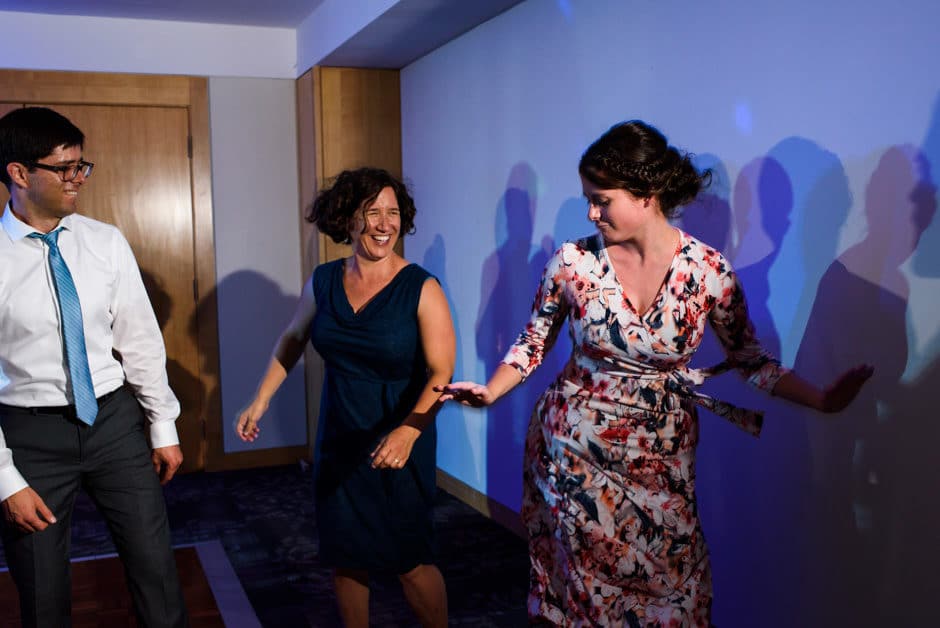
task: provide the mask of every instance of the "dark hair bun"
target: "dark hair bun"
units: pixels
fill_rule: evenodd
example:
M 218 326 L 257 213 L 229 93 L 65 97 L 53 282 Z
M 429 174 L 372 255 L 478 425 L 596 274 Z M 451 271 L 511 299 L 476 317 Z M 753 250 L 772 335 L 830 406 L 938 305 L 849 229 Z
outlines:
M 588 147 L 579 162 L 579 172 L 587 179 L 599 187 L 611 189 L 623 189 L 641 198 L 654 196 L 658 198 L 662 212 L 670 219 L 677 214 L 677 208 L 694 200 L 701 189 L 710 182 L 711 175 L 710 170 L 700 173 L 691 162 L 691 155 L 680 151 L 669 145 L 665 137 L 658 129 L 637 119 L 615 125 Z
M 700 173 L 692 163 L 690 153 L 683 154 L 673 147 L 669 147 L 668 152 L 673 165 L 670 169 L 664 172 L 664 180 L 660 188 L 658 195 L 662 209 L 667 216 L 672 217 L 678 208 L 692 202 L 703 188 L 707 186 L 711 179 L 710 169 Z

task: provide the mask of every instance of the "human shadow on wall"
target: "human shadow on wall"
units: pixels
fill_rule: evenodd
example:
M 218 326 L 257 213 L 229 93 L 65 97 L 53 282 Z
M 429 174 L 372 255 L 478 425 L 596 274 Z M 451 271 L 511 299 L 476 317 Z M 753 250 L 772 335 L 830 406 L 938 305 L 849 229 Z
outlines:
M 730 184 L 727 170 L 724 164 L 715 154 L 701 154 L 693 156 L 693 164 L 700 172 L 711 171 L 710 184 L 701 191 L 696 200 L 684 207 L 676 223 L 682 230 L 727 255 L 732 236 L 731 221 L 731 209 L 729 200 Z
M 442 407 L 436 420 L 439 434 L 455 433 L 455 426 L 462 426 L 461 436 L 438 442 L 438 467 L 443 462 L 447 468 L 461 470 L 474 469 L 473 449 L 470 445 L 470 436 L 466 429 L 467 423 L 463 405 L 449 402 Z M 437 278 L 447 298 L 453 322 L 456 342 L 455 368 L 453 382 L 473 378 L 465 374 L 462 367 L 464 355 L 461 338 L 461 321 L 458 312 L 453 308 L 451 285 L 448 276 L 446 250 L 443 237 L 437 233 L 423 255 L 422 266 Z
M 789 355 L 799 346 L 816 294 L 821 277 L 835 258 L 841 230 L 846 221 L 853 202 L 845 169 L 839 157 L 812 140 L 794 136 L 781 141 L 768 152 L 768 156 L 779 162 L 789 176 L 793 193 L 792 227 L 781 244 L 777 261 L 769 271 L 769 279 L 776 292 L 770 307 L 779 314 L 782 350 Z
M 537 204 L 537 175 L 528 163 L 520 162 L 511 169 L 505 190 L 498 202 L 495 222 L 497 249 L 483 261 L 480 306 L 476 323 L 476 353 L 483 362 L 485 379 L 493 373 L 530 317 L 532 302 L 547 256 L 542 248 L 533 248 L 534 221 Z M 487 414 L 486 492 L 489 497 L 517 511 L 521 506 L 523 449 L 527 425 L 534 405 L 545 386 L 547 369 L 539 368 L 535 374 L 514 391 L 489 408 Z
M 912 258 L 911 268 L 915 275 L 926 278 L 940 278 L 940 220 L 934 220 L 924 232 L 921 242 Z M 937 182 L 940 177 L 940 125 L 940 93 L 938 93 L 934 105 L 931 123 L 924 141 L 922 151 L 931 169 L 933 181 Z M 933 351 L 940 352 L 940 346 L 936 346 Z M 935 340 L 940 341 L 940 333 Z
M 909 356 L 905 373 L 896 397 L 887 404 L 887 414 L 896 426 L 886 447 L 891 456 L 886 480 L 893 499 L 888 506 L 892 515 L 882 541 L 887 559 L 879 592 L 879 606 L 896 610 L 895 625 L 929 625 L 936 617 L 936 594 L 940 589 L 940 572 L 935 568 L 940 560 L 940 505 L 936 499 L 935 480 L 940 474 L 940 466 L 937 462 L 936 443 L 940 442 L 940 423 L 935 418 L 936 396 L 940 386 L 940 327 L 936 313 L 937 291 L 922 288 L 933 285 L 940 276 L 940 220 L 935 214 L 924 230 L 907 268 L 915 284 L 908 310 Z M 940 95 L 938 95 L 922 150 L 924 166 L 930 168 L 930 176 L 924 176 L 915 196 L 925 212 L 921 219 L 926 220 L 929 209 L 938 207 L 938 174 L 940 170 Z
M 197 373 L 193 373 L 167 352 L 166 368 L 169 384 L 181 405 L 181 417 L 200 424 L 206 415 L 205 402 L 206 387 Z M 166 327 L 171 318 L 173 307 L 172 298 L 155 275 L 142 268 L 140 274 L 149 297 L 159 326 L 163 334 L 167 334 Z M 197 344 L 196 328 L 188 327 L 188 341 L 193 344 Z M 201 461 L 195 460 L 184 460 L 184 470 L 194 468 Z M 164 342 L 169 348 L 170 344 L 165 338 Z
M 786 362 L 792 362 L 811 312 L 820 279 L 835 258 L 837 243 L 852 203 L 846 172 L 839 157 L 810 139 L 790 136 L 769 150 L 758 187 L 764 232 L 770 237 L 774 253 L 753 263 L 739 262 L 741 280 L 748 294 L 758 332 L 766 346 Z M 799 407 L 772 399 L 757 399 L 757 390 L 741 395 L 741 404 L 767 409 L 763 432 L 755 450 L 760 459 L 752 460 L 750 469 L 761 485 L 753 506 L 739 503 L 735 508 L 750 525 L 755 526 L 758 547 L 744 549 L 755 552 L 746 560 L 755 568 L 757 577 L 748 580 L 747 601 L 737 600 L 731 615 L 749 618 L 740 624 L 778 627 L 813 624 L 819 612 L 806 589 L 807 574 L 818 569 L 818 557 L 806 548 L 813 546 L 816 530 L 809 524 L 813 510 L 808 498 L 813 470 L 810 426 L 824 419 Z M 742 238 L 735 258 L 748 260 L 747 239 Z
M 723 625 L 740 626 L 799 625 L 792 600 L 780 595 L 778 585 L 799 578 L 799 494 L 800 477 L 799 452 L 806 449 L 804 431 L 780 417 L 786 412 L 780 402 L 746 384 L 735 372 L 711 379 L 703 389 L 710 394 L 743 407 L 764 410 L 766 423 L 758 440 L 706 412 L 700 427 L 701 441 L 698 453 L 699 492 L 703 525 L 711 549 L 715 595 L 714 618 Z M 737 227 L 737 242 L 725 252 L 737 273 L 747 299 L 749 315 L 762 346 L 776 357 L 782 354 L 778 324 L 769 307 L 772 291 L 768 278 L 789 229 L 793 210 L 793 192 L 789 175 L 778 161 L 768 156 L 753 159 L 740 170 L 731 193 L 732 221 Z M 695 360 L 695 366 L 708 366 L 725 359 L 724 351 L 709 332 Z
M 940 573 L 935 567 L 940 559 L 940 506 L 928 480 L 940 476 L 935 447 L 940 440 L 940 424 L 934 418 L 935 397 L 940 387 L 940 333 L 933 319 L 934 336 L 911 343 L 904 376 L 895 397 L 886 401 L 880 424 L 890 423 L 894 426 L 886 443 L 876 443 L 882 453 L 879 463 L 884 486 L 878 495 L 886 500 L 881 505 L 883 528 L 876 533 L 882 545 L 881 550 L 886 559 L 878 592 L 878 601 L 882 617 L 888 616 L 899 625 L 928 625 L 936 616 L 935 595 L 940 589 Z M 938 102 L 931 133 L 921 155 L 914 153 L 912 163 L 922 175 L 911 191 L 913 237 L 919 235 L 911 265 L 916 279 L 940 277 L 940 259 L 936 255 L 940 242 L 940 221 L 936 216 L 938 201 L 937 170 L 940 166 L 940 102 Z M 930 301 L 936 302 L 936 293 L 931 294 L 917 294 L 921 311 L 931 311 Z M 917 340 L 920 335 L 919 325 L 911 321 L 908 336 Z M 908 322 L 912 319 L 909 305 Z
M 940 466 L 930 454 L 924 461 L 909 463 L 911 444 L 936 431 L 933 419 L 911 405 L 900 381 L 908 363 L 907 315 L 910 286 L 900 267 L 910 258 L 936 211 L 936 192 L 924 154 L 910 146 L 894 146 L 882 154 L 866 188 L 864 211 L 868 234 L 831 264 L 822 278 L 796 361 L 797 370 L 810 381 L 825 384 L 850 365 L 868 363 L 875 365 L 874 375 L 848 410 L 836 418 L 809 421 L 813 463 L 811 518 L 817 524 L 807 554 L 814 557 L 815 568 L 807 582 L 806 594 L 811 614 L 824 626 L 838 622 L 849 626 L 916 625 L 899 620 L 898 612 L 911 613 L 919 601 L 909 598 L 909 584 L 932 574 L 917 566 L 927 560 L 926 551 L 937 557 L 936 547 L 928 547 L 908 530 L 918 517 L 937 513 L 936 505 L 921 513 L 909 513 L 911 521 L 898 518 L 905 505 L 897 499 L 911 481 L 938 477 Z M 902 584 L 887 577 L 888 568 L 901 553 L 916 559 L 893 576 L 904 579 Z M 907 591 L 900 602 L 903 610 L 888 602 L 890 589 L 901 586 Z M 905 468 L 918 471 L 914 476 L 902 472 Z
M 223 448 L 226 453 L 305 444 L 307 440 L 306 429 L 306 405 L 302 361 L 293 369 L 279 389 L 261 423 L 261 432 L 255 443 L 244 443 L 235 435 L 234 426 L 238 412 L 252 400 L 258 384 L 270 361 L 275 342 L 290 320 L 297 305 L 297 296 L 284 293 L 275 282 L 257 272 L 244 270 L 227 275 L 198 305 L 190 326 L 195 329 L 207 309 L 217 307 L 219 344 L 219 390 L 214 392 L 219 395 Z M 214 365 L 204 364 L 205 368 L 212 369 Z

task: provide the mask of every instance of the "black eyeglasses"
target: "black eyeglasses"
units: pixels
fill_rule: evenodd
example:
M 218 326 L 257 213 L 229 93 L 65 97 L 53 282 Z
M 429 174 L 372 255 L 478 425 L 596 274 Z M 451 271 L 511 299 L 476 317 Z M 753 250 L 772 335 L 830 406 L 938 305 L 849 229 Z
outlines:
M 93 163 L 84 161 L 80 161 L 75 164 L 53 166 L 36 162 L 30 162 L 26 164 L 29 168 L 37 168 L 58 173 L 63 182 L 72 182 L 78 175 L 81 172 L 84 178 L 88 178 L 91 174 L 94 167 Z

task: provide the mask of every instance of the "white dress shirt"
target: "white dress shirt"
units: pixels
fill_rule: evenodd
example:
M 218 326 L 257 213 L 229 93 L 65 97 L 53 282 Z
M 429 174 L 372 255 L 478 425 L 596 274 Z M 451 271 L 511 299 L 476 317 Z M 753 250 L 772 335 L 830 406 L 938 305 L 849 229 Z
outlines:
M 175 421 L 180 412 L 179 402 L 169 386 L 166 373 L 166 357 L 163 339 L 129 244 L 116 227 L 74 213 L 60 220 L 59 248 L 73 278 L 81 306 L 86 347 L 96 397 L 101 397 L 127 382 L 149 418 L 151 445 L 155 448 L 179 444 Z M 8 204 L 0 220 L 0 403 L 20 407 L 63 406 L 74 403 L 67 393 L 67 376 L 57 300 L 48 258 L 48 245 L 27 235 L 37 231 L 14 216 Z M 0 429 L 0 501 L 26 487 Z

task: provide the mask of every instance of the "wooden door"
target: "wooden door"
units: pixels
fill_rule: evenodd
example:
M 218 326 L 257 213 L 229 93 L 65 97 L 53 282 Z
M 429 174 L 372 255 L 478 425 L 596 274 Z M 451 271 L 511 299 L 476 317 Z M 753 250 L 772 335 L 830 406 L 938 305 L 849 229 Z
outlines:
M 0 117 L 13 110 L 22 107 L 22 104 L 0 102 Z M 0 184 L 0 207 L 5 206 L 9 199 L 9 193 L 7 187 L 4 185 Z
M 351 68 L 317 67 L 314 71 L 315 86 L 319 87 L 319 110 L 317 118 L 318 185 L 344 170 L 367 166 L 384 168 L 396 177 L 402 177 L 400 94 L 399 70 Z M 348 245 L 335 243 L 330 238 L 320 235 L 320 263 L 350 255 L 351 251 Z M 404 233 L 396 245 L 396 252 L 404 254 Z
M 55 109 L 67 117 L 86 134 L 84 157 L 95 164 L 93 175 L 83 187 L 79 199 L 79 211 L 85 215 L 117 226 L 131 244 L 162 330 L 167 350 L 167 370 L 172 388 L 180 400 L 182 413 L 176 424 L 184 456 L 184 471 L 200 467 L 203 455 L 202 414 L 205 392 L 199 379 L 199 359 L 195 336 L 195 277 L 190 169 L 188 151 L 188 114 L 185 108 L 173 107 L 56 105 Z
M 207 436 L 221 428 L 218 398 L 218 343 L 214 288 L 215 280 L 208 156 L 208 132 L 205 80 L 179 77 L 0 71 L 0 102 L 0 114 L 23 104 L 52 107 L 70 119 L 86 134 L 84 157 L 96 165 L 79 198 L 79 212 L 119 227 L 134 251 L 167 346 L 169 383 L 181 401 L 182 413 L 177 424 L 184 456 L 184 471 L 222 466 L 212 462 L 222 458 L 221 443 L 208 443 Z

